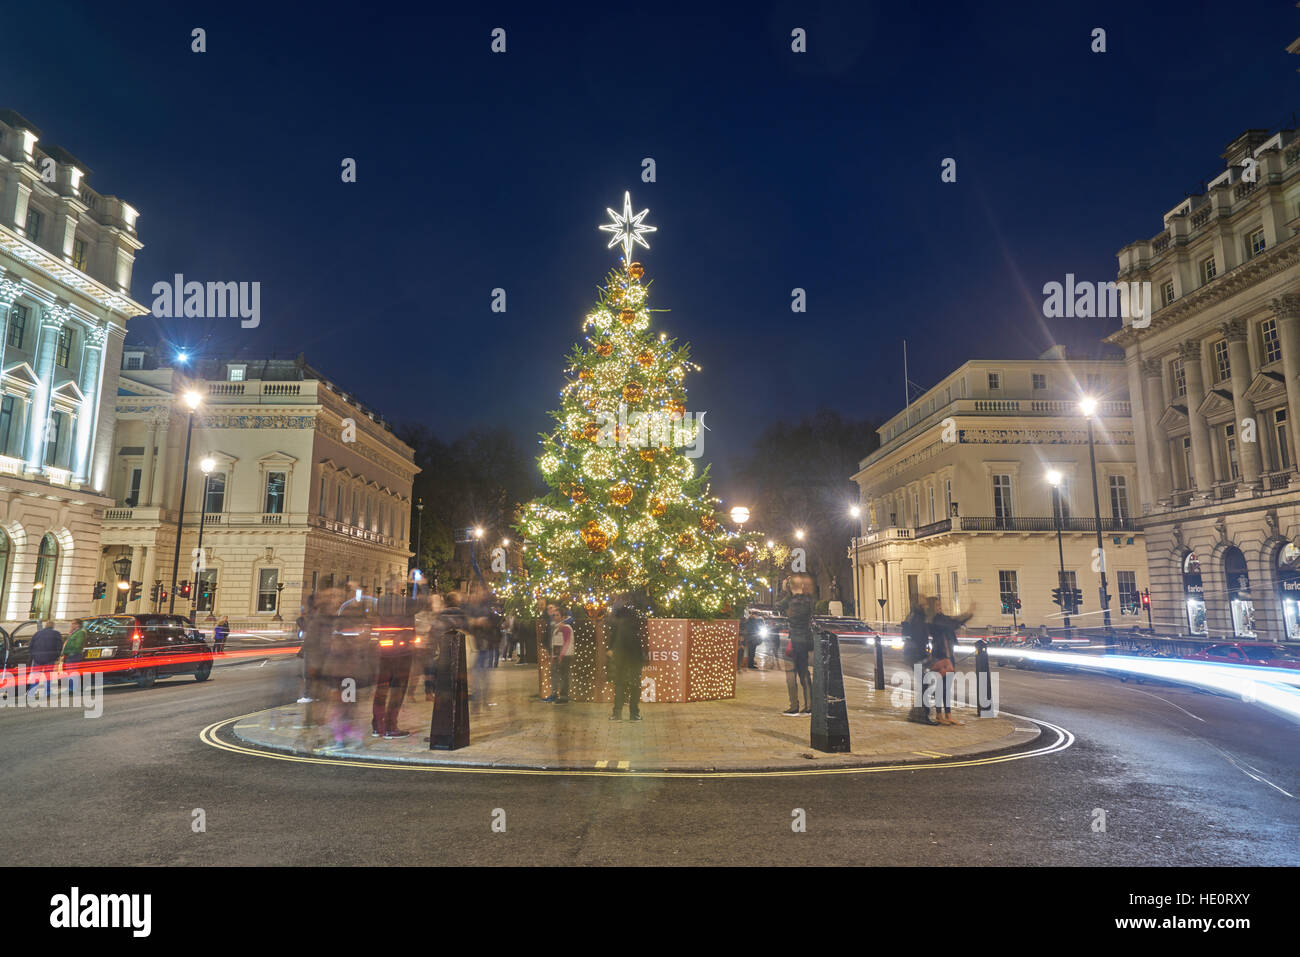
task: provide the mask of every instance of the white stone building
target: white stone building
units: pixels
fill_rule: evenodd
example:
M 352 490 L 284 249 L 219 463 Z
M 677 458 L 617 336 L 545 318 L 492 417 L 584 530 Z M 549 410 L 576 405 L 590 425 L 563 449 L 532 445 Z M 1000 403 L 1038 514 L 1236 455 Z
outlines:
M 33 618 L 69 619 L 89 612 L 100 552 L 101 512 L 113 502 L 107 497 L 114 425 L 117 370 L 128 318 L 148 311 L 129 296 L 134 256 L 142 246 L 136 231 L 137 211 L 116 197 L 99 194 L 88 185 L 89 169 L 63 148 L 41 143 L 40 131 L 16 112 L 0 109 L 0 516 L 0 621 L 10 624 Z
M 1059 517 L 1066 581 L 1084 594 L 1081 609 L 1070 621 L 1073 626 L 1101 626 L 1100 577 L 1094 570 L 1096 530 L 1087 423 L 1077 404 L 1084 393 L 1099 400 L 1095 429 L 1096 476 L 1112 623 L 1117 626 L 1146 625 L 1138 597 L 1147 586 L 1146 556 L 1136 524 L 1137 468 L 1123 362 L 1116 360 L 1067 361 L 1058 348 L 1035 360 L 978 360 L 966 362 L 880 428 L 880 448 L 861 461 L 859 473 L 861 535 L 851 543 L 855 604 L 869 620 L 901 621 L 918 595 L 938 595 L 947 610 L 977 610 L 972 626 L 1021 624 L 1063 626 L 1061 609 L 1052 602 L 1061 566 L 1056 530 Z M 1049 470 L 1060 474 L 1059 515 L 1054 510 Z
M 1108 340 L 1125 348 L 1134 415 L 1141 505 L 1152 585 L 1154 615 L 1165 630 L 1181 634 L 1300 640 L 1300 484 L 1296 480 L 1296 458 L 1300 445 L 1300 153 L 1300 134 L 1251 130 L 1238 137 L 1223 154 L 1225 166 L 1203 193 L 1182 199 L 1164 214 L 1161 233 L 1125 246 L 1119 253 L 1119 278 L 1152 284 L 1156 309 L 1145 329 L 1126 325 Z
M 306 596 L 329 584 L 352 580 L 372 595 L 378 588 L 404 587 L 409 556 L 413 452 L 382 419 L 310 367 L 304 359 L 199 359 L 182 366 L 158 365 L 150 349 L 126 347 L 117 398 L 117 424 L 108 489 L 116 504 L 105 512 L 104 545 L 98 576 L 110 586 L 97 611 L 151 610 L 154 583 L 171 592 L 189 411 L 180 398 L 191 390 L 202 399 L 194 417 L 177 581 L 192 581 L 190 598 L 176 595 L 176 613 L 223 616 L 244 623 L 296 618 Z M 124 580 L 141 582 L 141 597 L 133 602 L 118 589 L 117 563 L 124 558 L 131 563 Z M 202 516 L 203 569 L 196 568 Z M 211 459 L 211 473 L 201 471 L 204 460 Z

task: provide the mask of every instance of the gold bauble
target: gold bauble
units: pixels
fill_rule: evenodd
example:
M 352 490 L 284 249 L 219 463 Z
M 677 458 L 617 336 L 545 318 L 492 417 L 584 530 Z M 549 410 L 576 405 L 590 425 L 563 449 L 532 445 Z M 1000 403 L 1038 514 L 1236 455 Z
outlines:
M 678 536 L 677 542 L 678 547 L 682 549 L 689 549 L 694 547 L 695 543 L 694 536 L 689 532 L 684 532 Z
M 596 521 L 592 520 L 585 525 L 581 534 L 586 545 L 594 552 L 604 551 L 608 544 L 608 537 Z
M 607 343 L 602 343 L 597 346 L 596 351 L 600 356 L 605 357 L 611 355 L 613 348 L 611 344 L 606 342 Z
M 568 491 L 568 495 L 575 504 L 580 504 L 586 501 L 587 496 L 585 490 L 581 485 L 573 484 Z
M 644 268 L 640 262 L 632 262 L 628 267 L 628 274 L 634 279 L 641 279 L 644 275 Z
M 583 368 L 579 373 L 579 379 L 584 381 L 589 380 L 593 377 L 592 370 Z
M 662 516 L 666 510 L 666 506 L 660 498 L 656 497 L 651 499 L 650 504 L 650 511 L 653 516 Z
M 587 439 L 593 442 L 597 440 L 600 433 L 600 426 L 594 422 L 585 424 L 583 431 L 583 436 Z
M 633 488 L 629 485 L 625 483 L 617 486 L 610 491 L 610 499 L 613 504 L 620 506 L 626 506 L 631 500 L 633 496 Z
M 737 561 L 741 564 L 746 564 L 752 559 L 752 552 L 747 548 L 740 551 L 737 555 Z
M 644 391 L 643 386 L 639 383 L 628 383 L 623 389 L 622 395 L 625 401 L 630 402 L 640 402 L 644 397 Z
M 669 411 L 676 417 L 683 417 L 686 411 L 686 406 L 685 402 L 677 401 L 668 404 Z
M 648 367 L 652 365 L 654 361 L 654 354 L 647 349 L 639 354 L 636 358 L 637 363 L 643 367 Z
M 718 526 L 716 521 L 711 515 L 702 515 L 700 518 L 700 525 L 707 531 L 712 531 Z
M 643 461 L 652 462 L 656 451 L 652 449 L 642 449 L 638 452 Z
M 620 312 L 620 320 L 624 325 L 631 326 L 636 320 L 636 312 L 629 309 L 625 309 Z

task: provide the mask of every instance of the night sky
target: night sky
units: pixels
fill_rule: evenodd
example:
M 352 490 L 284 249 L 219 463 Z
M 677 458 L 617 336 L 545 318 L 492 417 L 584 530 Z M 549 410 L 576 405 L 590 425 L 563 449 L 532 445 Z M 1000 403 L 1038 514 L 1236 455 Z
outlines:
M 1300 13 L 1289 3 L 858 4 L 688 5 L 635 4 L 424 7 L 391 15 L 357 6 L 188 5 L 190 12 L 140 5 L 11 3 L 1 17 L 0 99 L 89 166 L 91 187 L 126 199 L 141 212 L 133 297 L 149 306 L 156 280 L 261 281 L 262 326 L 244 331 L 236 320 L 132 320 L 131 339 L 164 338 L 208 353 L 297 354 L 393 421 L 422 421 L 449 438 L 470 425 L 508 425 L 529 448 L 557 404 L 564 358 L 616 253 L 596 229 L 627 189 L 655 227 L 644 262 L 660 329 L 689 342 L 703 371 L 687 379 L 691 410 L 708 410 L 705 455 L 726 495 L 726 476 L 766 423 L 830 407 L 848 416 L 891 415 L 903 404 L 902 339 L 908 339 L 912 380 L 926 387 L 970 357 L 1033 357 L 1057 340 L 1075 354 L 1098 354 L 1117 320 L 1043 320 L 1041 285 L 1072 272 L 1081 278 L 1113 279 L 1121 246 L 1160 231 L 1162 213 L 1223 169 L 1218 154 L 1245 128 L 1290 126 L 1300 60 L 1283 49 L 1300 33 Z M 192 27 L 207 29 L 207 53 L 190 53 Z M 358 160 L 358 183 L 340 182 L 342 158 Z M 1107 53 L 1089 52 L 1093 27 L 1107 29 Z M 790 52 L 792 28 L 807 30 L 808 53 Z M 507 29 L 507 53 L 490 52 L 492 28 Z M 942 158 L 957 159 L 957 183 L 940 182 Z M 808 313 L 790 311 L 794 286 L 807 289 Z M 657 183 L 641 183 L 642 158 L 657 160 Z M 493 288 L 507 290 L 507 313 L 489 311 Z

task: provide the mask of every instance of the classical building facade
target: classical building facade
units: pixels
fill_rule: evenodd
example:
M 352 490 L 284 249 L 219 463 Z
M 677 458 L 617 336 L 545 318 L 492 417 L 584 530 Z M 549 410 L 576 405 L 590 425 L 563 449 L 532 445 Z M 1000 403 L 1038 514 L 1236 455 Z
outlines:
M 880 448 L 862 461 L 853 479 L 860 486 L 861 535 L 851 543 L 855 602 L 866 618 L 897 623 L 920 595 L 938 595 L 946 609 L 977 611 L 972 625 L 1064 624 L 1052 594 L 1059 582 L 1058 519 L 1067 583 L 1083 591 L 1083 604 L 1072 626 L 1101 626 L 1096 534 L 1088 424 L 1078 407 L 1083 394 L 1099 400 L 1094 429 L 1097 485 L 1112 623 L 1138 624 L 1141 592 L 1146 586 L 1146 555 L 1135 523 L 1138 476 L 1124 367 L 1120 360 L 1067 361 L 1058 347 L 1036 360 L 980 360 L 965 363 L 880 428 Z M 1048 472 L 1060 473 L 1056 508 Z
M 149 311 L 129 296 L 135 253 L 143 246 L 136 233 L 137 213 L 129 204 L 90 188 L 88 168 L 63 148 L 39 144 L 41 132 L 16 112 L 0 109 L 0 526 L 0 621 L 11 623 L 36 618 L 68 619 L 89 612 L 99 561 L 102 511 L 113 503 L 107 496 L 112 452 L 117 371 L 128 318 Z
M 225 615 L 241 623 L 296 618 L 306 596 L 329 584 L 353 581 L 367 592 L 404 586 L 409 553 L 413 450 L 397 438 L 386 423 L 308 365 L 304 359 L 201 359 L 182 365 L 159 364 L 149 349 L 126 347 L 117 396 L 117 426 L 107 487 L 114 500 L 104 517 L 104 545 L 98 576 L 110 586 L 97 611 L 151 610 L 154 583 L 171 590 L 189 410 L 182 397 L 192 391 L 201 399 L 194 415 L 177 580 L 192 582 L 190 597 L 176 595 L 176 613 L 195 611 L 203 618 Z M 121 580 L 141 582 L 140 599 L 115 586 Z
M 1134 410 L 1141 505 L 1152 584 L 1154 614 L 1162 628 L 1181 634 L 1300 640 L 1300 485 L 1296 481 L 1296 456 L 1300 446 L 1300 163 L 1300 139 L 1295 131 L 1249 130 L 1224 152 L 1225 168 L 1202 193 L 1182 200 L 1165 214 L 1160 234 L 1125 246 L 1119 253 L 1119 278 L 1152 284 L 1156 308 L 1145 328 L 1129 320 L 1109 341 L 1124 347 Z

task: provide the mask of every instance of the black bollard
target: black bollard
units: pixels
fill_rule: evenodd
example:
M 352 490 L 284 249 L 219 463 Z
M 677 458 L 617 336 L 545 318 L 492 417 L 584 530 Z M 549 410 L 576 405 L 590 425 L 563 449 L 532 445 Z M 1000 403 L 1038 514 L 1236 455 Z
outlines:
M 878 633 L 875 637 L 875 665 L 874 686 L 875 690 L 884 690 L 886 686 L 884 678 L 883 657 L 881 637 Z
M 985 640 L 980 639 L 976 641 L 976 705 L 977 717 L 982 717 L 985 710 L 992 712 L 991 689 L 991 677 L 990 664 Z M 985 701 L 985 691 L 987 691 L 989 701 Z
M 430 750 L 455 750 L 469 745 L 469 719 L 465 635 L 459 631 L 450 631 L 439 638 L 439 654 L 435 672 L 435 697 L 430 736 Z
M 815 665 L 812 678 L 813 706 L 811 728 L 811 746 L 816 750 L 829 753 L 849 753 L 850 739 L 842 669 L 837 636 L 817 628 L 814 632 Z

